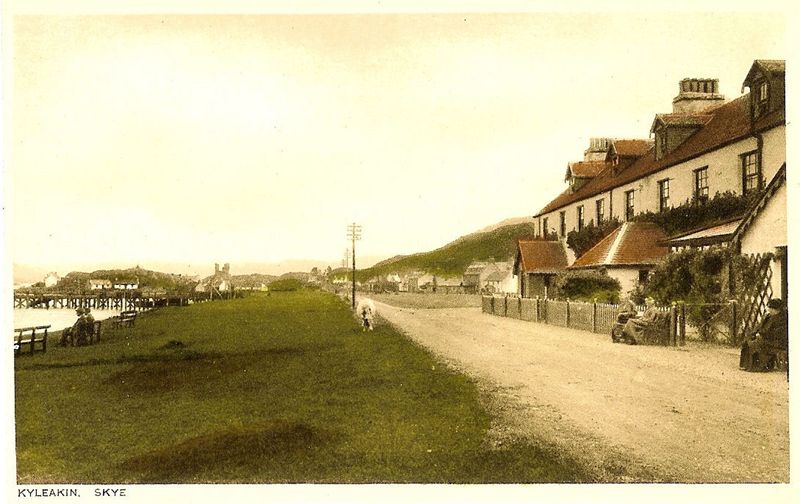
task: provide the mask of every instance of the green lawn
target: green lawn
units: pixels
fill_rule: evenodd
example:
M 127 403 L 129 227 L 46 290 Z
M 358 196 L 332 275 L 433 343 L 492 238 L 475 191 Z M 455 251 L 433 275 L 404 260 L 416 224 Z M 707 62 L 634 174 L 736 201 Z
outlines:
M 141 315 L 133 328 L 107 331 L 100 345 L 74 348 L 51 347 L 46 354 L 18 357 L 15 362 L 17 466 L 19 483 L 222 482 L 498 482 L 582 481 L 587 478 L 569 461 L 530 445 L 514 444 L 495 449 L 486 440 L 490 419 L 473 381 L 439 364 L 431 355 L 383 323 L 372 333 L 362 333 L 352 318 L 348 306 L 330 293 L 299 291 L 162 309 Z

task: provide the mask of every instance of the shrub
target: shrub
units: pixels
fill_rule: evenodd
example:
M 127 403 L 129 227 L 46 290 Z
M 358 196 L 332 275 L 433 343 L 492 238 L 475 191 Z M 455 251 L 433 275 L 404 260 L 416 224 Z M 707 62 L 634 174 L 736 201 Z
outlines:
M 707 340 L 712 337 L 711 329 L 706 322 L 716 314 L 727 300 L 723 294 L 723 276 L 726 270 L 725 266 L 730 260 L 729 252 L 723 249 L 710 249 L 705 251 L 689 250 L 668 255 L 652 272 L 645 290 L 646 295 L 651 296 L 660 304 L 669 304 L 676 301 L 687 302 L 687 320 L 700 330 L 701 339 Z
M 618 219 L 614 218 L 606 221 L 598 226 L 591 221 L 579 231 L 574 230 L 567 233 L 567 246 L 572 249 L 577 257 L 581 256 L 614 230 L 619 227 L 620 223 Z
M 284 291 L 282 292 L 294 291 L 298 290 L 304 286 L 301 281 L 297 279 L 293 278 L 286 278 L 284 279 L 280 279 L 269 283 L 268 287 L 270 291 L 279 292 Z
M 702 204 L 690 201 L 662 212 L 647 212 L 636 215 L 633 220 L 651 222 L 659 225 L 667 235 L 674 235 L 736 217 L 744 214 L 749 206 L 760 194 L 755 192 L 745 196 L 729 192 L 715 194 L 713 198 Z
M 616 303 L 619 299 L 620 285 L 618 281 L 604 273 L 593 271 L 569 271 L 557 274 L 553 286 L 553 297 L 560 298 L 567 298 L 575 300 L 590 301 L 596 298 L 598 302 Z

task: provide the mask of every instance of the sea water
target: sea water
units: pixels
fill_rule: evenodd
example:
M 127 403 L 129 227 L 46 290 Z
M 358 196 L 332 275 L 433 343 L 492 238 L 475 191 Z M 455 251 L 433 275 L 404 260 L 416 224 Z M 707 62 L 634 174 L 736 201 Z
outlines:
M 13 322 L 14 328 L 18 328 L 38 326 L 50 325 L 50 331 L 58 331 L 73 325 L 77 319 L 77 315 L 74 308 L 43 309 L 37 308 L 18 309 L 18 308 L 13 310 Z M 92 309 L 91 313 L 95 320 L 103 320 L 120 314 L 120 310 L 100 309 Z

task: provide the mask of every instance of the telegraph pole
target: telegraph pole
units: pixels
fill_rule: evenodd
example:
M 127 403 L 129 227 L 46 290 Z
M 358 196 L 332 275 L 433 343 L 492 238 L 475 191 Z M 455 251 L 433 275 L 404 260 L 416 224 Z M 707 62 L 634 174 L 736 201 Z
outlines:
M 356 266 L 355 241 L 360 239 L 361 237 L 362 226 L 358 225 L 354 222 L 347 227 L 348 238 L 350 238 L 352 242 L 352 308 L 355 309 L 355 303 L 356 281 L 355 275 L 356 271 Z

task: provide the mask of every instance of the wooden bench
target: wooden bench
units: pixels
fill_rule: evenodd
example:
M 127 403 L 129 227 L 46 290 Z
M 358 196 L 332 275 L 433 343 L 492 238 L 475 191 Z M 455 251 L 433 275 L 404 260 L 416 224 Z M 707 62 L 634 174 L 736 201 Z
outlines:
M 92 332 L 89 336 L 87 342 L 88 344 L 99 343 L 101 335 L 102 321 L 94 321 L 93 324 Z
M 112 323 L 114 327 L 130 327 L 134 325 L 137 314 L 137 311 L 123 311 L 120 315 L 112 319 Z
M 48 331 L 51 326 L 47 325 L 45 326 L 39 326 L 14 329 L 17 334 L 14 345 L 15 356 L 22 354 L 24 345 L 29 345 L 30 350 L 29 353 L 32 354 L 36 351 L 36 343 L 40 344 L 40 348 L 42 352 L 46 352 Z
M 670 339 L 670 322 L 671 320 L 669 312 L 658 312 L 656 315 L 655 320 L 652 322 L 644 329 L 641 340 L 637 342 L 638 344 L 647 345 L 669 346 L 671 344 Z
M 92 331 L 89 333 L 84 341 L 80 343 L 77 338 L 72 327 L 64 328 L 59 344 L 62 346 L 75 346 L 90 345 L 100 341 L 102 325 L 102 321 L 94 321 L 92 325 Z

